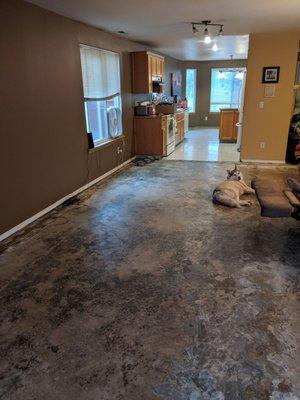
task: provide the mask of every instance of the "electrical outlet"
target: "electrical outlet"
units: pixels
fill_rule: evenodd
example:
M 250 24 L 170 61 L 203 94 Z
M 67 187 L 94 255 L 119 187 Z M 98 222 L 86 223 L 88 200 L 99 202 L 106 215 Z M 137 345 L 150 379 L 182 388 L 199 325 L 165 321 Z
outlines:
M 208 117 L 206 116 L 204 118 L 206 122 L 208 119 Z
M 266 143 L 264 142 L 260 142 L 260 148 L 263 149 L 265 148 Z
M 260 101 L 259 104 L 259 108 L 262 109 L 264 108 L 264 101 Z

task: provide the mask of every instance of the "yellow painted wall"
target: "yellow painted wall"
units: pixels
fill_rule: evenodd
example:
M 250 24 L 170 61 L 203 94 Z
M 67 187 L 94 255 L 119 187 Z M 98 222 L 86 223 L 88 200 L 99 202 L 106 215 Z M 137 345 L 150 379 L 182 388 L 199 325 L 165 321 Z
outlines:
M 247 76 L 245 96 L 242 147 L 241 160 L 266 160 L 285 161 L 286 146 L 294 94 L 293 87 L 295 80 L 295 76 L 297 57 L 299 47 L 300 31 L 298 32 L 283 32 L 251 34 L 250 39 L 247 69 Z M 262 71 L 264 66 L 280 66 L 280 79 L 276 86 L 274 98 L 264 98 L 264 84 L 262 84 Z M 260 142 L 266 142 L 265 149 L 260 148 Z M 264 108 L 260 109 L 258 103 L 264 101 Z

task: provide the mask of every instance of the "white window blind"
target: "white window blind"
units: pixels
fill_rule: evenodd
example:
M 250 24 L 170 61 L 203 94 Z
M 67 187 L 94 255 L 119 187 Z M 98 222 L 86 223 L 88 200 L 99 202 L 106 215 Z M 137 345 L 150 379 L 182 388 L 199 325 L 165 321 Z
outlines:
M 88 99 L 103 99 L 114 96 L 120 93 L 120 77 L 119 54 L 104 50 L 81 45 L 80 50 L 82 70 L 83 80 L 84 97 Z
M 119 58 L 119 54 L 109 51 L 91 47 L 84 45 L 80 45 L 80 51 L 83 85 L 83 92 L 85 104 L 85 108 L 87 131 L 92 133 L 94 141 L 96 145 L 113 138 L 122 134 L 121 101 L 120 67 Z

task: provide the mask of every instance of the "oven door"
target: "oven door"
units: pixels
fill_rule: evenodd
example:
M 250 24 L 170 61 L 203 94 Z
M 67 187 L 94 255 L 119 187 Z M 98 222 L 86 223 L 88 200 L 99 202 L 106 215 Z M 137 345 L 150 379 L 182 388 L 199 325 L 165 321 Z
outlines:
M 166 147 L 167 149 L 166 154 L 167 156 L 171 154 L 175 149 L 175 139 L 173 142 L 169 143 Z
M 176 126 L 176 121 L 174 117 L 168 116 L 167 125 L 167 145 L 168 145 L 173 142 L 175 142 Z

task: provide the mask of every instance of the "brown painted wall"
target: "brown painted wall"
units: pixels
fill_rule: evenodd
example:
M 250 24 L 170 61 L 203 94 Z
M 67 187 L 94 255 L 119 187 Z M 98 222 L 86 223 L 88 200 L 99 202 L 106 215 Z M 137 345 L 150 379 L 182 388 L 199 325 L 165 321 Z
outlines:
M 1 188 L 0 207 L 1 213 L 0 234 L 21 222 L 92 180 L 117 166 L 120 162 L 116 153 L 117 144 L 112 144 L 89 155 L 86 142 L 80 59 L 78 44 L 82 43 L 119 52 L 121 56 L 123 115 L 123 128 L 126 139 L 126 150 L 124 160 L 133 156 L 131 75 L 130 68 L 130 52 L 144 49 L 141 45 L 109 34 L 99 30 L 50 12 L 20 0 L 0 0 L 0 24 L 1 28 L 0 43 L 1 60 L 0 67 L 1 100 L 0 109 L 0 121 L 1 137 L 0 152 Z
M 295 80 L 295 75 L 297 59 L 297 54 L 299 47 L 300 31 L 298 32 L 283 32 L 254 34 L 250 35 L 250 40 L 244 110 L 243 132 L 242 145 L 242 160 L 264 160 L 285 161 L 285 156 L 288 132 L 293 103 L 294 93 L 293 88 Z M 262 83 L 262 70 L 264 66 L 280 66 L 280 81 L 276 85 L 275 98 L 264 98 L 264 86 Z M 258 107 L 260 101 L 264 101 L 265 104 L 263 110 Z M 260 142 L 266 142 L 265 149 L 260 149 Z
M 211 68 L 226 68 L 245 67 L 247 64 L 247 60 L 235 60 L 231 61 L 225 60 L 220 61 L 204 61 L 200 62 L 198 61 L 184 62 L 183 65 L 184 70 L 183 77 L 184 88 L 185 86 L 185 69 L 190 68 L 197 69 L 197 93 L 196 112 L 190 114 L 190 126 L 210 126 L 212 127 L 219 126 L 219 113 L 210 113 L 209 109 L 210 107 L 211 72 Z M 205 121 L 205 116 L 207 116 L 209 120 Z

